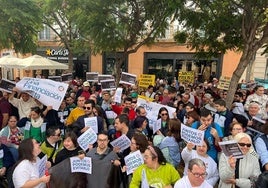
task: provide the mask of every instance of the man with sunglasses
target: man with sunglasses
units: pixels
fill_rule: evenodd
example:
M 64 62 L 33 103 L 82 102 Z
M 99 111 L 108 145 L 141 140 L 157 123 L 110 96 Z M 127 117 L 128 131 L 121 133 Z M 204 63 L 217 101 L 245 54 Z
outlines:
M 77 128 L 78 128 L 78 133 L 77 131 L 78 136 L 85 132 L 89 127 L 87 126 L 85 126 L 85 119 L 88 118 L 96 117 L 97 118 L 97 122 L 98 132 L 102 132 L 104 128 L 103 127 L 103 120 L 100 116 L 96 116 L 93 112 L 93 108 L 94 108 L 96 104 L 95 103 L 93 100 L 90 99 L 85 102 L 83 107 L 85 114 L 79 117 L 73 126 Z
M 182 178 L 175 183 L 174 188 L 183 188 L 181 187 L 188 188 L 196 187 L 201 188 L 212 188 L 212 187 L 205 179 L 207 175 L 205 163 L 200 159 L 196 158 L 193 159 L 189 161 L 188 171 L 188 175 Z
M 55 157 L 59 151 L 63 148 L 63 142 L 61 138 L 61 132 L 59 128 L 60 127 L 54 126 L 50 126 L 46 131 L 46 140 L 42 143 L 40 147 L 42 152 L 40 155 L 41 159 L 43 156 L 41 155 L 47 155 L 48 161 L 50 161 L 53 166 L 55 158 Z

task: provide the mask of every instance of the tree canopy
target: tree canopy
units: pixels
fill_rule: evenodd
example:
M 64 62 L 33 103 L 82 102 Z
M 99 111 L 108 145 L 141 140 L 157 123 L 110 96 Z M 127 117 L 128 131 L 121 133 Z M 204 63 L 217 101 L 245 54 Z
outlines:
M 38 31 L 40 31 L 42 24 L 41 16 L 41 12 L 38 6 L 31 0 L 0 0 L 0 18 L 1 16 L 0 23 L 0 49 L 7 48 L 11 48 L 18 52 L 25 53 L 32 52 L 36 51 L 37 47 L 37 35 Z
M 117 52 L 119 51 L 123 53 L 123 57 L 118 59 L 116 64 L 117 76 L 117 80 L 118 80 L 122 63 L 130 53 L 134 53 L 143 45 L 147 45 L 153 43 L 158 36 L 164 35 L 165 31 L 169 24 L 173 14 L 180 5 L 180 1 L 151 1 L 129 0 L 114 0 L 110 1 L 96 0 L 92 1 L 84 0 L 79 0 L 79 4 L 81 4 L 81 14 L 86 16 L 78 17 L 78 25 L 83 36 L 87 36 L 92 43 L 92 48 L 95 53 L 110 52 Z
M 176 16 L 183 24 L 182 29 L 174 38 L 179 42 L 184 42 L 179 40 L 185 39 L 185 41 L 191 48 L 208 55 L 208 57 L 220 53 L 224 54 L 228 50 L 236 50 L 241 52 L 242 56 L 238 65 L 233 74 L 228 94 L 227 101 L 228 106 L 230 106 L 240 78 L 250 61 L 253 60 L 258 50 L 266 44 L 268 40 L 268 33 L 267 10 L 268 0 L 257 0 L 253 1 L 241 0 L 223 0 L 219 1 L 209 0 L 192 0 L 187 2 L 182 10 L 180 10 Z

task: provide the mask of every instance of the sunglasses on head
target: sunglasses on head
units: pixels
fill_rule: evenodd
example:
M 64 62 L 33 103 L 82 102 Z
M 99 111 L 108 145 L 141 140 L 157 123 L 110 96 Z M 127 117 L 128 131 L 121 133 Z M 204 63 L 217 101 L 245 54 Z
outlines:
M 90 107 L 82 107 L 85 109 L 90 110 L 92 108 Z
M 247 147 L 251 147 L 251 144 L 241 143 L 237 143 L 242 147 L 247 146 Z

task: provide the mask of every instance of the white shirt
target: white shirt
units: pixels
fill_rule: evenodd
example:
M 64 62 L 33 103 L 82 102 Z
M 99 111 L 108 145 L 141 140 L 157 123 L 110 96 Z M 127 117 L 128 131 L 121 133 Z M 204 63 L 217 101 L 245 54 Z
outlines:
M 39 177 L 39 169 L 37 163 L 33 163 L 28 160 L 22 160 L 16 167 L 13 173 L 13 181 L 15 188 L 21 188 L 28 180 L 32 180 L 40 178 Z M 45 183 L 41 183 L 34 187 L 35 188 L 44 188 L 46 187 Z
M 192 187 L 192 186 L 189 180 L 188 176 L 184 176 L 184 177 L 180 179 L 175 183 L 174 188 L 213 188 L 210 184 L 206 182 L 206 180 L 204 180 L 204 181 L 200 186 L 196 187 Z

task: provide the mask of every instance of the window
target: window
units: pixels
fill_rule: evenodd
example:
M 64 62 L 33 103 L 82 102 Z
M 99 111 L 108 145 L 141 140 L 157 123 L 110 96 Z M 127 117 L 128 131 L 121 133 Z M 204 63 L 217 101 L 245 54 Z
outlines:
M 39 32 L 39 40 L 50 40 L 50 28 L 49 27 L 44 25 L 44 26 L 43 30 Z

